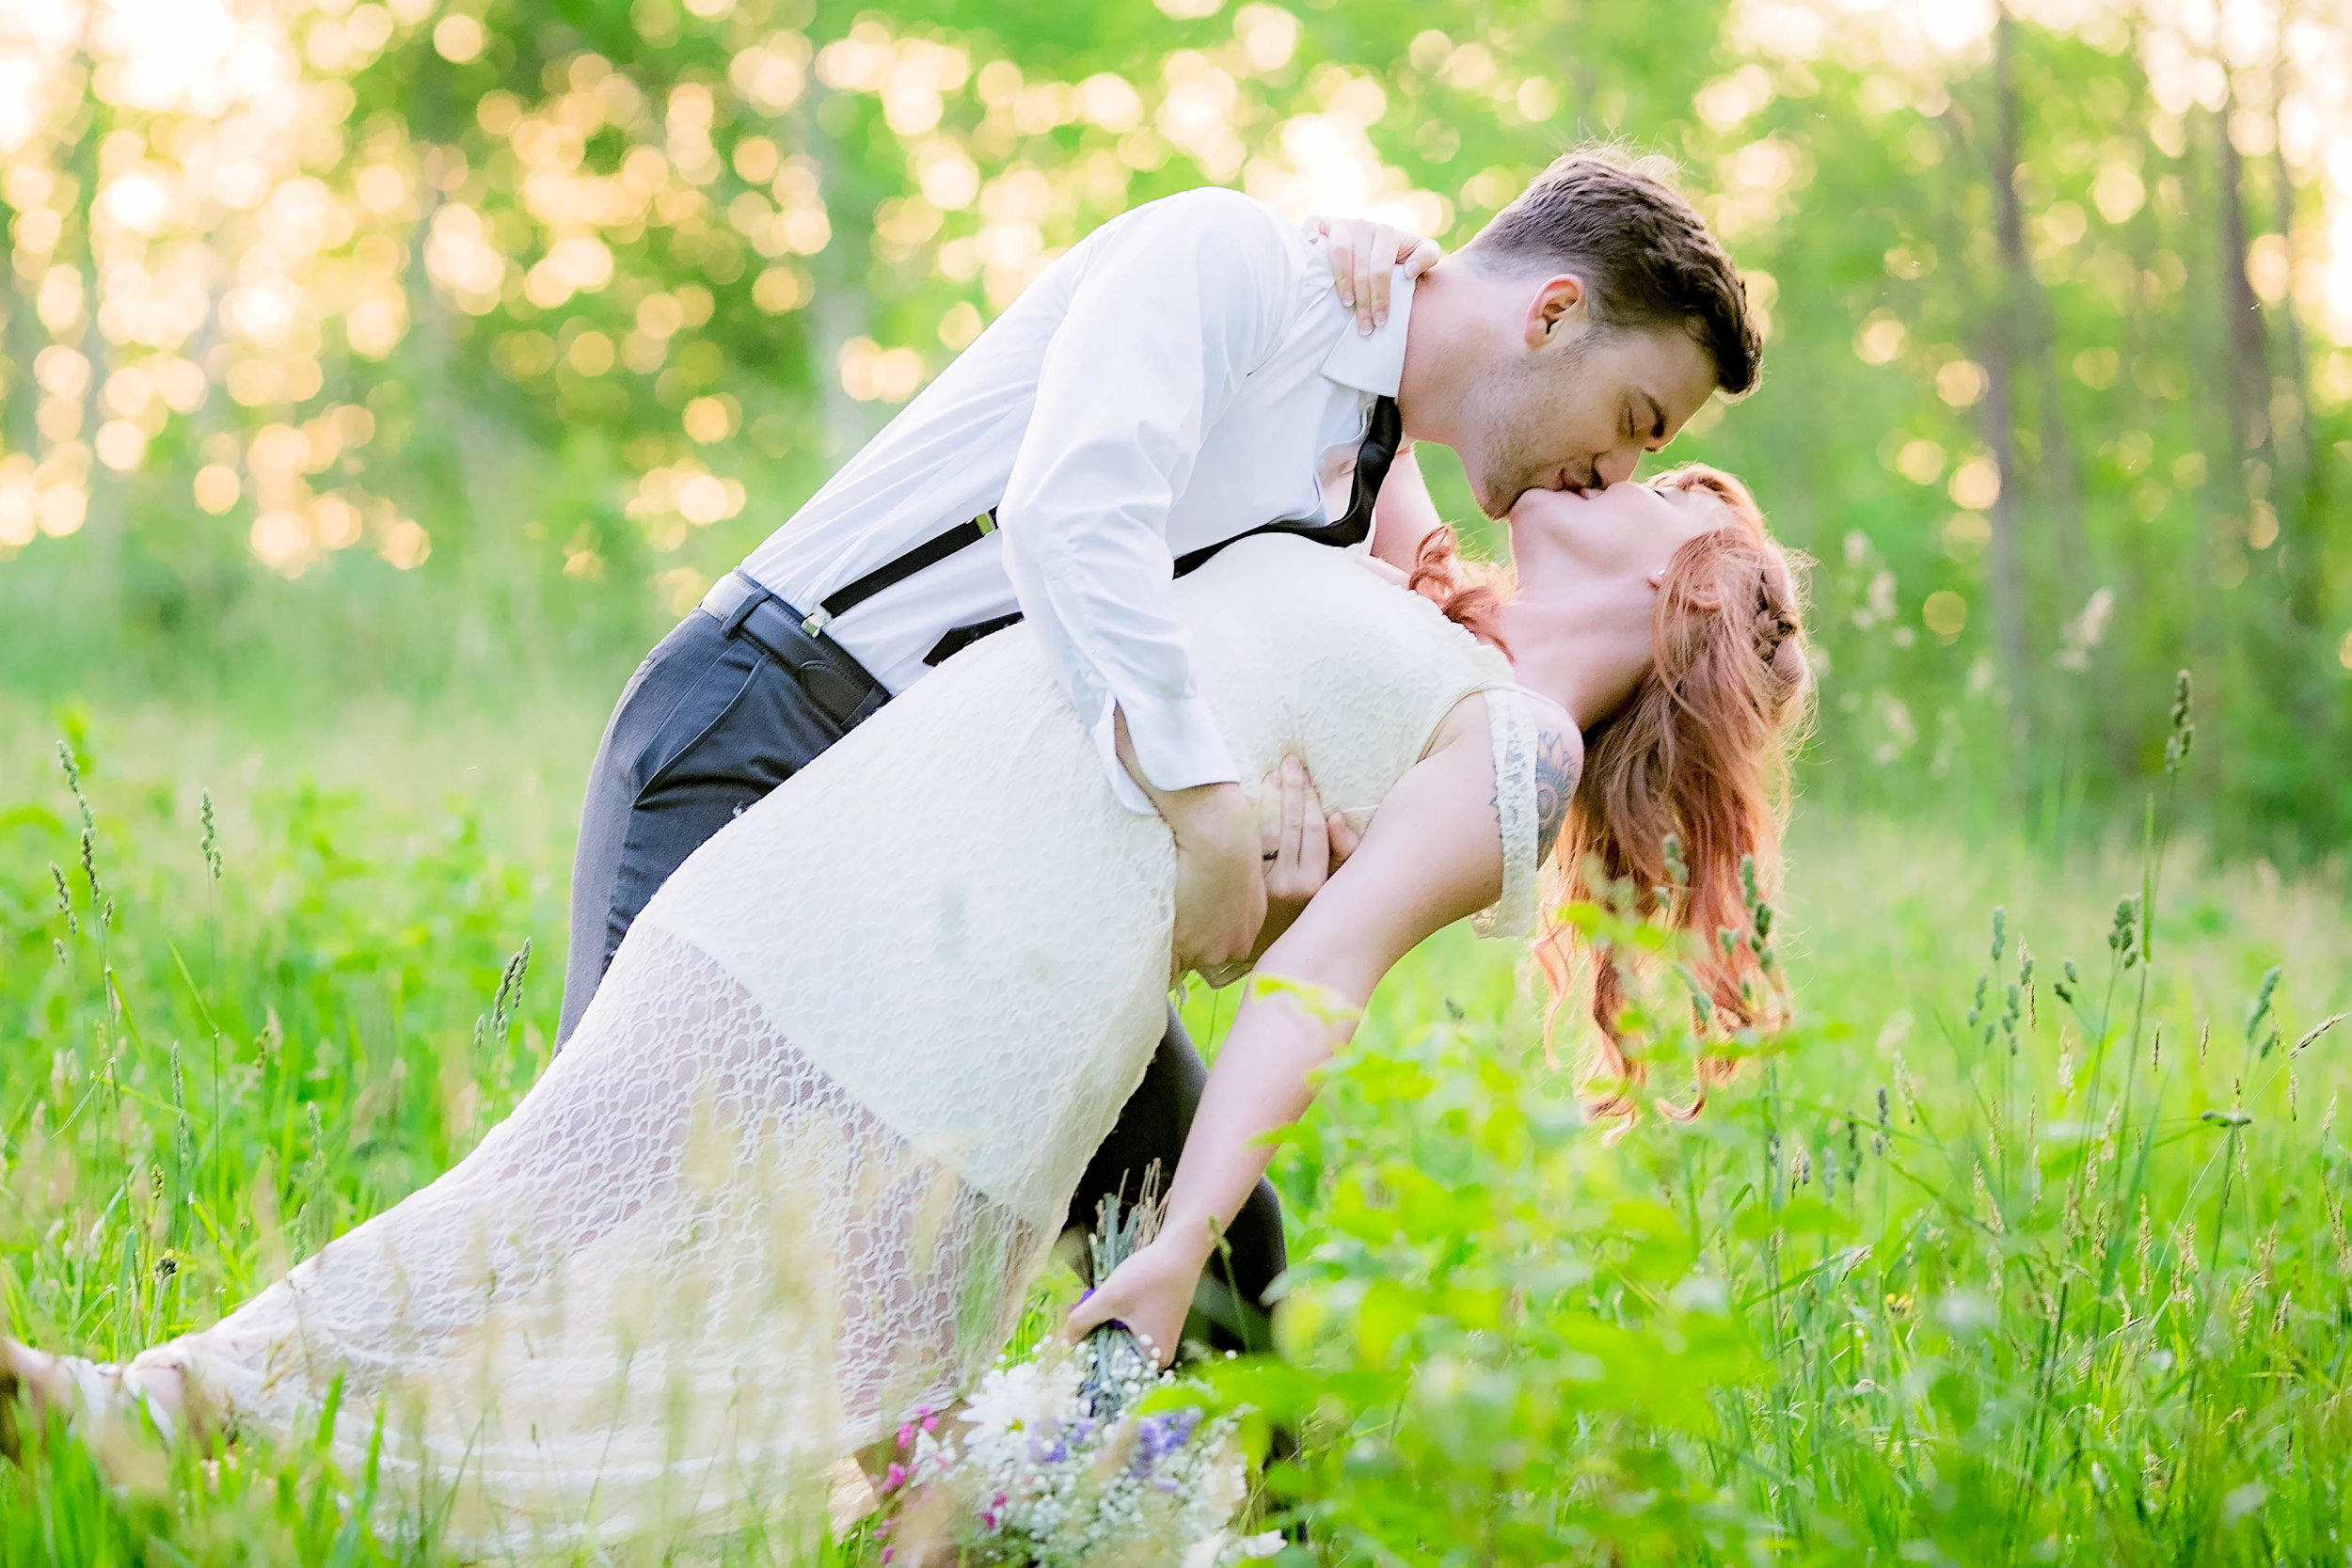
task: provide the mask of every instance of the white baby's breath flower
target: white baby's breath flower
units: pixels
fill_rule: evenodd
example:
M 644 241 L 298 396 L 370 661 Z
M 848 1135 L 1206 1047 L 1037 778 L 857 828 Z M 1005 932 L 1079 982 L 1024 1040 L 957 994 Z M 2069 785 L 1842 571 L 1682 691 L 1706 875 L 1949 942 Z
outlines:
M 1227 1528 L 1246 1496 L 1247 1469 L 1233 1444 L 1237 1414 L 1206 1418 L 1199 1409 L 1180 1406 L 1146 1415 L 1136 1412 L 1146 1394 L 1181 1386 L 1180 1379 L 1141 1367 L 1104 1367 L 1090 1342 L 1070 1352 L 1049 1347 L 1041 1359 L 1001 1366 L 984 1376 L 955 1426 L 942 1428 L 935 1458 L 918 1439 L 917 1485 L 968 1523 L 958 1530 L 960 1560 L 971 1565 L 1082 1568 L 1111 1559 L 1141 1568 L 1214 1568 L 1265 1557 L 1282 1546 L 1279 1535 L 1236 1541 Z M 1107 1390 L 1123 1416 L 1104 1420 L 1095 1414 Z

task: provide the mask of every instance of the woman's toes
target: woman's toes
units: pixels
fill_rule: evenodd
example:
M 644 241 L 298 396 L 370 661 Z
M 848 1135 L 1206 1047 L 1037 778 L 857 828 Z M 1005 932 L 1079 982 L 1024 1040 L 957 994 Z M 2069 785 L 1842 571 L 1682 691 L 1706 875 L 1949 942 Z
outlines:
M 9 1364 L 0 1359 L 0 1459 L 14 1462 L 21 1456 L 23 1439 L 20 1429 L 22 1399 L 20 1382 Z
M 70 1402 L 70 1380 L 58 1358 L 38 1352 L 10 1338 L 0 1337 L 0 1458 L 18 1459 L 26 1444 L 43 1429 L 51 1410 L 64 1408 Z

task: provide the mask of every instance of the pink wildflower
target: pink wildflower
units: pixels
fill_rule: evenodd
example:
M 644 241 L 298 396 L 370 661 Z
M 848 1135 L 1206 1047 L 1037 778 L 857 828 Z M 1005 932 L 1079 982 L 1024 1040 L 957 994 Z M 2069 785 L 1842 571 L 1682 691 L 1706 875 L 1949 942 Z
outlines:
M 883 1488 L 885 1492 L 895 1490 L 903 1484 L 907 1478 L 907 1470 L 903 1464 L 893 1462 L 886 1472 Z

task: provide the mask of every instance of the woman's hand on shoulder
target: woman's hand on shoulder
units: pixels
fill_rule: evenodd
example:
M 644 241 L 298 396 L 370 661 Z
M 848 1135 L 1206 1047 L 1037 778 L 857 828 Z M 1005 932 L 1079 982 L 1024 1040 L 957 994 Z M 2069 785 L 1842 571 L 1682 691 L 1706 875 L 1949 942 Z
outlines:
M 1392 266 L 1404 266 L 1408 277 L 1418 277 L 1439 260 L 1443 252 L 1435 241 L 1372 219 L 1310 214 L 1301 225 L 1309 237 L 1326 237 L 1331 248 L 1330 261 L 1335 290 L 1342 304 L 1354 311 L 1359 332 L 1368 334 L 1387 321 L 1391 298 Z

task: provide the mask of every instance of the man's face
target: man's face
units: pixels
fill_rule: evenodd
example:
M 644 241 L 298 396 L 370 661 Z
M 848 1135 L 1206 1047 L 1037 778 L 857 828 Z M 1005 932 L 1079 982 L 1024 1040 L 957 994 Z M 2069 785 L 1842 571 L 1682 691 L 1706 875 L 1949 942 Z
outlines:
M 1487 370 L 1471 390 L 1464 424 L 1468 432 L 1460 453 L 1481 511 L 1500 519 L 1528 489 L 1589 490 L 1629 480 L 1643 451 L 1663 448 L 1705 402 L 1714 388 L 1714 369 L 1706 353 L 1685 332 L 1673 328 L 1602 328 L 1595 325 L 1574 306 L 1549 318 L 1546 331 L 1534 320 L 1545 309 L 1531 313 L 1530 343 Z

